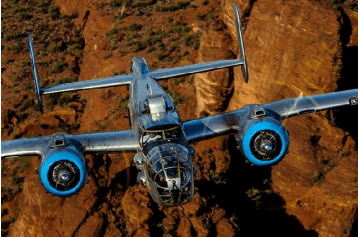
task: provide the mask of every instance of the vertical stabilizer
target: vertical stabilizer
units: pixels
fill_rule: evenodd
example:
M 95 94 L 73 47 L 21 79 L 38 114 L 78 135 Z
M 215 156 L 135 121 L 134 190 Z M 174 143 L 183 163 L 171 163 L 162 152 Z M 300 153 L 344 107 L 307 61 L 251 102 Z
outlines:
M 244 43 L 243 39 L 243 35 L 241 25 L 239 11 L 238 7 L 236 3 L 234 3 L 235 15 L 236 31 L 237 29 L 238 42 L 240 54 L 240 58 L 243 62 L 241 69 L 246 83 L 248 82 L 248 72 L 246 59 Z
M 42 102 L 41 93 L 38 76 L 37 68 L 36 64 L 35 57 L 34 49 L 31 36 L 29 32 L 28 35 L 28 41 L 30 52 L 31 61 L 32 65 L 34 81 L 36 94 L 37 96 L 38 104 L 40 112 L 43 113 L 43 107 Z

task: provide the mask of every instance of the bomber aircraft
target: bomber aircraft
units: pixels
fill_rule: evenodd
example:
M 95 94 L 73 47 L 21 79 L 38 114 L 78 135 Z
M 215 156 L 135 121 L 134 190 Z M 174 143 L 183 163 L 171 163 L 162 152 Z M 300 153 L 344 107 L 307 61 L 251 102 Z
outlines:
M 51 86 L 46 88 L 40 88 L 35 59 L 35 54 L 30 33 L 28 37 L 32 65 L 39 108 L 42 113 L 42 106 L 41 95 L 63 92 L 120 86 L 128 86 L 130 94 L 128 106 L 130 116 L 131 130 L 78 134 L 56 133 L 50 136 L 20 139 L 1 142 L 1 158 L 20 156 L 39 156 L 39 174 L 41 182 L 46 190 L 54 195 L 63 197 L 77 194 L 84 186 L 87 180 L 86 163 L 83 154 L 106 153 L 128 151 L 136 152 L 134 162 L 139 171 L 137 178 L 140 183 L 147 188 L 155 202 L 164 206 L 177 206 L 187 203 L 193 198 L 195 169 L 193 162 L 195 151 L 189 144 L 193 142 L 231 133 L 236 135 L 237 147 L 252 164 L 260 166 L 272 165 L 278 163 L 288 153 L 289 141 L 288 132 L 281 123 L 282 119 L 302 114 L 313 113 L 317 111 L 358 104 L 358 89 L 281 100 L 265 104 L 249 104 L 237 110 L 184 122 L 181 119 L 172 99 L 157 82 L 158 80 L 229 67 L 241 66 L 244 79 L 248 83 L 248 72 L 238 7 L 235 3 L 234 8 L 240 55 L 240 59 L 223 60 L 202 63 L 179 67 L 161 69 L 150 71 L 144 58 L 140 57 L 133 58 L 131 62 L 131 70 L 129 74 Z

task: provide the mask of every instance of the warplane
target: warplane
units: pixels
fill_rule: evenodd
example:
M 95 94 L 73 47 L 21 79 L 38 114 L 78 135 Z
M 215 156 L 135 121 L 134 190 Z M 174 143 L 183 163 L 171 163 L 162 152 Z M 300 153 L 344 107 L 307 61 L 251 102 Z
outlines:
M 238 7 L 235 3 L 234 11 L 240 55 L 240 59 L 223 60 L 195 64 L 181 67 L 167 68 L 150 71 L 144 58 L 140 57 L 133 58 L 131 62 L 131 70 L 129 74 L 51 86 L 46 88 L 40 88 L 35 59 L 34 47 L 29 33 L 28 40 L 39 109 L 43 111 L 41 96 L 46 94 L 120 86 L 127 86 L 130 93 L 128 106 L 131 130 L 78 134 L 56 133 L 50 136 L 20 139 L 1 142 L 1 158 L 21 156 L 39 156 L 39 174 L 41 182 L 46 190 L 54 195 L 64 197 L 76 194 L 83 188 L 87 180 L 86 162 L 83 154 L 123 152 L 127 151 L 136 152 L 133 160 L 139 171 L 137 178 L 142 185 L 148 188 L 149 193 L 157 204 L 169 207 L 185 204 L 193 198 L 195 169 L 193 162 L 195 151 L 189 144 L 194 142 L 232 133 L 236 136 L 237 147 L 252 165 L 265 166 L 276 164 L 288 153 L 289 141 L 288 133 L 282 124 L 281 120 L 298 115 L 345 106 L 358 105 L 358 89 L 294 98 L 285 99 L 265 104 L 249 104 L 237 110 L 215 115 L 183 122 L 180 117 L 172 98 L 157 82 L 159 80 L 224 68 L 241 66 L 244 79 L 248 83 L 248 71 Z

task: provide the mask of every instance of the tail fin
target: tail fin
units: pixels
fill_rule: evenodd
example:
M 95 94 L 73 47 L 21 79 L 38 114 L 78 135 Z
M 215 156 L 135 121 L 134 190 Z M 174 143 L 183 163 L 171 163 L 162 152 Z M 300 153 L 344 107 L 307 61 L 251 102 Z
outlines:
M 41 95 L 41 91 L 39 83 L 37 68 L 36 64 L 35 57 L 34 49 L 32 39 L 30 33 L 28 33 L 28 41 L 30 52 L 31 61 L 32 65 L 33 75 L 34 79 L 35 89 L 37 97 L 39 109 L 42 114 L 43 112 L 43 107 Z
M 243 36 L 240 19 L 239 11 L 238 7 L 236 3 L 234 3 L 235 13 L 235 19 L 236 27 L 238 38 L 239 44 L 240 58 L 243 62 L 241 68 L 246 84 L 248 81 L 248 74 L 246 57 L 245 53 L 245 49 L 244 45 Z

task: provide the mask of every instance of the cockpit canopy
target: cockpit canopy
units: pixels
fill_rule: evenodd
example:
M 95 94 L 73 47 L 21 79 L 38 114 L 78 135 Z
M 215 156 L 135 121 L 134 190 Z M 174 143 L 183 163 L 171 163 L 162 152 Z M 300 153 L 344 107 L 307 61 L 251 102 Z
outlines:
M 174 123 L 178 124 L 179 118 L 177 113 L 174 109 L 174 105 L 172 100 L 170 96 L 168 95 L 151 96 L 149 95 L 143 100 L 139 104 L 139 110 L 140 114 L 148 119 L 149 124 L 144 123 L 146 128 L 150 126 L 156 126 L 161 124 Z
M 144 132 L 141 138 L 141 142 L 142 146 L 146 146 L 146 145 L 156 141 L 160 141 L 173 139 L 177 139 L 181 138 L 182 133 L 181 128 L 180 126 L 175 125 L 173 126 L 169 126 L 166 128 L 162 126 L 161 128 L 150 130 L 144 130 Z
M 159 205 L 168 206 L 174 206 L 181 205 L 191 200 L 194 192 L 193 171 L 193 163 L 188 150 L 186 147 L 179 144 L 171 143 L 167 143 L 153 147 L 147 154 L 148 158 L 145 167 L 149 183 L 148 189 L 154 199 Z

